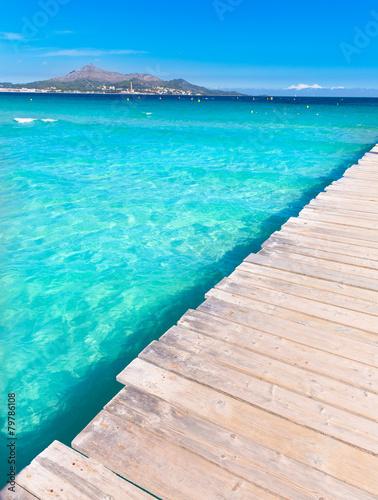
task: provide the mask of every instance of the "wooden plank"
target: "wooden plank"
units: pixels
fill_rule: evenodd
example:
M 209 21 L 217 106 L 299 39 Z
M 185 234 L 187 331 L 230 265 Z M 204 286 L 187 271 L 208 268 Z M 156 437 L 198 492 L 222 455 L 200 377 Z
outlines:
M 377 336 L 360 330 L 341 326 L 335 324 L 329 325 L 327 321 L 309 317 L 305 315 L 295 315 L 289 310 L 283 308 L 269 309 L 263 304 L 256 301 L 252 309 L 248 308 L 236 312 L 232 309 L 234 314 L 229 314 L 229 304 L 225 301 L 210 300 L 201 304 L 198 309 L 211 314 L 234 321 L 258 331 L 260 341 L 264 338 L 263 332 L 278 336 L 294 342 L 335 354 L 340 354 L 344 357 L 353 359 L 369 365 L 375 366 L 376 354 L 376 348 L 378 344 Z M 259 347 L 259 341 L 255 347 Z M 221 311 L 222 306 L 225 310 Z
M 359 166 L 365 170 L 366 171 L 368 171 L 372 173 L 377 173 L 378 171 L 377 164 L 367 160 L 359 160 L 357 164 Z
M 255 255 L 249 255 L 245 260 L 245 262 L 261 263 L 268 264 L 279 269 L 288 269 L 295 272 L 335 282 L 376 291 L 378 290 L 378 281 L 374 276 L 369 279 L 369 274 L 375 274 L 376 270 L 365 268 L 360 268 L 347 264 L 342 264 L 338 262 L 330 262 L 325 260 L 293 253 L 279 251 L 269 252 L 264 249 Z M 289 267 L 284 264 L 288 261 L 294 265 Z
M 352 213 L 356 216 L 368 219 L 372 218 L 376 220 L 378 216 L 378 204 L 372 205 L 353 203 L 347 200 L 342 202 L 339 199 L 325 196 L 321 198 L 319 197 L 314 199 L 309 203 L 308 207 L 323 210 L 334 210 L 341 214 L 346 215 L 348 213 Z
M 103 410 L 75 439 L 73 443 L 74 447 L 101 462 L 118 474 L 144 487 L 163 500 L 200 500 L 204 498 L 211 500 L 228 499 L 277 500 L 277 496 L 266 491 L 241 478 L 230 473 L 180 446 L 175 445 L 128 421 Z
M 319 213 L 323 213 L 328 215 L 332 214 L 341 217 L 352 217 L 361 220 L 365 223 L 371 222 L 376 223 L 378 219 L 378 212 L 377 208 L 374 212 L 367 212 L 359 211 L 357 212 L 352 204 L 349 204 L 347 209 L 345 206 L 340 208 L 334 202 L 328 203 L 321 202 L 315 199 L 310 204 L 305 207 L 302 211 L 310 211 Z
M 175 346 L 161 342 L 154 341 L 142 351 L 138 358 L 174 373 L 244 401 L 278 416 L 320 432 L 347 443 L 352 444 L 366 451 L 373 453 L 378 453 L 378 422 L 366 419 L 343 410 L 286 389 L 226 365 L 183 350 L 179 346 Z
M 352 178 L 369 180 L 378 181 L 378 171 L 375 173 L 370 172 L 360 167 L 352 167 L 346 171 L 344 175 L 344 177 Z
M 372 499 L 373 497 L 334 478 L 286 456 L 277 453 L 241 435 L 232 434 L 224 428 L 190 413 L 155 396 L 126 385 L 105 408 L 108 412 L 112 413 L 187 449 L 245 479 L 282 497 L 294 500 L 313 500 L 317 498 L 330 498 L 334 500 L 357 499 Z
M 377 195 L 373 187 L 368 188 L 367 185 L 361 185 L 356 182 L 355 183 L 355 179 L 348 181 L 347 178 L 343 178 L 342 180 L 334 182 L 325 188 L 326 193 L 334 191 L 337 191 L 343 195 L 341 196 L 351 196 L 359 198 L 364 198 L 366 201 L 371 202 L 377 201 Z
M 269 448 L 315 468 L 372 494 L 378 494 L 376 475 L 378 461 L 377 457 L 342 442 L 301 426 L 207 387 L 155 366 L 138 359 L 132 362 L 117 378 L 119 382 L 131 385 L 141 390 L 157 396 L 173 404 L 179 404 L 183 409 L 223 427 L 227 425 L 229 431 L 237 436 L 242 435 Z M 199 482 L 206 474 L 204 469 L 196 478 Z M 94 441 L 90 435 L 84 439 Z
M 376 154 L 376 150 L 374 147 L 373 149 L 365 153 L 366 154 L 362 157 L 368 159 L 375 163 L 377 163 L 378 159 Z
M 55 441 L 39 455 L 24 469 L 17 476 L 15 482 L 39 498 L 45 499 L 80 500 L 104 500 L 105 498 L 117 500 L 122 500 L 126 498 L 132 500 L 147 500 L 153 498 L 149 494 L 120 478 L 113 473 L 96 462 L 83 456 L 59 442 Z
M 331 234 L 318 232 L 310 232 L 306 229 L 302 231 L 302 226 L 298 225 L 294 227 L 287 225 L 280 230 L 272 234 L 272 236 L 262 244 L 262 248 L 269 247 L 271 243 L 281 240 L 287 244 L 300 245 L 302 244 L 309 248 L 320 249 L 327 251 L 332 249 L 334 253 L 359 257 L 366 256 L 366 260 L 378 261 L 378 247 L 372 246 L 362 246 L 353 244 L 351 239 L 342 237 L 332 236 Z
M 350 327 L 316 318 L 300 313 L 293 314 L 291 310 L 274 305 L 269 308 L 265 304 L 255 300 L 253 307 L 253 311 L 254 315 L 250 317 L 251 323 L 255 328 L 268 333 L 275 333 L 274 327 L 278 335 L 288 338 L 287 335 L 294 335 L 286 331 L 301 332 L 303 339 L 301 342 L 296 336 L 292 337 L 294 341 L 300 343 L 318 348 L 327 352 L 332 352 L 357 361 L 375 366 L 376 357 L 375 352 L 375 348 L 378 344 L 377 335 L 360 329 Z M 364 353 L 369 350 L 372 345 L 372 355 Z M 206 301 L 198 307 L 202 310 L 206 303 Z M 300 325 L 304 325 L 303 329 Z M 323 339 L 323 332 L 325 336 Z
M 360 161 L 368 161 L 377 166 L 378 169 L 378 161 L 375 150 L 371 152 L 368 152 L 364 155 Z
M 378 320 L 377 316 L 345 308 L 341 305 L 335 305 L 321 299 L 314 289 L 312 294 L 308 293 L 309 297 L 300 294 L 301 289 L 295 290 L 285 286 L 285 282 L 279 282 L 279 280 L 271 280 L 267 284 L 262 278 L 259 282 L 253 281 L 253 276 L 247 273 L 234 272 L 230 277 L 223 280 L 214 288 L 256 299 L 262 302 L 271 303 L 282 307 L 327 320 L 356 328 L 362 328 L 373 333 L 378 334 Z M 378 360 L 378 350 L 377 352 L 377 362 Z M 378 306 L 376 312 L 378 315 Z
M 340 208 L 341 209 L 351 211 L 356 207 L 356 215 L 363 215 L 365 212 L 365 215 L 376 216 L 378 206 L 378 202 L 371 201 L 360 199 L 353 202 L 349 199 L 342 198 L 331 192 L 321 192 L 317 197 L 310 201 L 309 206 L 318 205 L 322 206 L 326 205 L 330 207 L 334 207 L 336 209 Z
M 270 251 L 263 249 L 256 256 L 250 255 L 244 260 L 249 261 L 256 262 L 256 257 L 269 258 L 272 262 L 278 260 L 284 260 L 289 261 L 298 265 L 298 273 L 303 272 L 301 266 L 312 266 L 319 272 L 318 276 L 327 279 L 327 274 L 329 280 L 347 284 L 362 288 L 378 291 L 378 271 L 370 268 L 363 268 L 349 264 L 334 261 L 332 262 L 322 258 L 318 258 L 307 255 L 303 255 L 282 250 L 278 250 Z
M 161 337 L 160 341 L 223 364 L 236 370 L 242 371 L 257 378 L 299 394 L 303 397 L 310 397 L 317 400 L 375 421 L 377 417 L 377 409 L 378 395 L 369 392 L 368 398 L 365 391 L 304 369 L 289 365 L 279 359 L 269 358 L 253 350 L 253 345 L 251 348 L 239 345 L 243 342 L 237 339 L 232 342 L 223 340 L 212 327 L 211 317 L 209 317 L 208 324 L 203 324 L 201 333 L 184 325 L 173 327 Z M 357 401 L 362 403 L 364 407 L 361 410 L 355 406 Z M 203 360 L 203 367 L 208 367 L 207 361 Z M 253 382 L 247 385 L 256 388 Z M 259 336 L 252 332 L 252 338 Z M 364 399 L 368 399 L 365 404 Z M 308 381 L 304 384 L 304 380 Z
M 375 186 L 370 185 L 370 189 L 368 186 L 369 182 L 368 181 L 365 183 L 359 182 L 355 179 L 351 179 L 349 180 L 345 177 L 333 182 L 328 186 L 325 189 L 326 192 L 337 189 L 341 191 L 346 194 L 349 192 L 350 193 L 356 194 L 362 197 L 365 195 L 365 199 L 377 201 L 377 195 L 374 188 Z
M 362 163 L 358 163 L 360 162 L 355 163 L 348 168 L 347 171 L 351 169 L 352 168 L 359 168 L 362 170 L 366 169 L 365 168 L 369 168 L 369 169 L 378 173 L 378 166 L 375 162 L 374 164 L 369 166 L 369 162 L 362 159 L 363 161 Z M 364 166 L 365 164 L 365 167 Z
M 298 218 L 319 221 L 330 222 L 335 224 L 339 224 L 343 226 L 353 226 L 362 230 L 360 231 L 372 232 L 374 231 L 377 235 L 378 227 L 378 217 L 376 220 L 372 219 L 368 219 L 360 217 L 356 214 L 354 216 L 348 215 L 340 215 L 335 212 L 328 211 L 328 212 L 307 207 L 301 211 Z
M 282 226 L 283 229 L 296 229 L 305 233 L 306 229 L 309 232 L 320 232 L 332 235 L 332 236 L 348 238 L 353 244 L 368 247 L 368 246 L 377 247 L 378 239 L 377 235 L 375 231 L 362 231 L 358 228 L 351 226 L 348 227 L 333 223 L 324 221 L 320 222 L 307 220 L 303 218 L 290 219 Z
M 332 191 L 328 191 L 319 193 L 315 200 L 319 200 L 323 201 L 326 200 L 331 201 L 338 204 L 356 205 L 358 211 L 360 206 L 369 210 L 375 210 L 378 205 L 378 200 L 367 200 L 362 197 L 358 197 L 351 201 L 350 196 L 346 198 L 336 192 Z
M 375 186 L 376 188 L 376 184 L 375 180 L 354 178 L 348 177 L 344 175 L 330 184 L 332 186 L 351 186 L 357 189 L 363 189 L 367 188 L 367 189 L 372 191 L 372 193 Z
M 1 490 L 0 491 L 0 500 L 39 500 L 38 498 L 27 491 L 20 486 L 16 484 L 14 488 L 16 488 L 14 492 L 8 490 L 9 484 L 8 484 Z
M 262 248 L 266 249 L 267 248 L 273 247 L 278 244 L 290 245 L 290 246 L 309 249 L 326 252 L 337 258 L 342 257 L 354 257 L 361 260 L 365 259 L 365 267 L 374 267 L 378 261 L 378 248 L 366 247 L 362 247 L 348 243 L 336 242 L 337 241 L 332 242 L 330 236 L 326 235 L 322 237 L 317 234 L 313 236 L 299 234 L 293 231 L 287 231 L 283 228 L 281 231 L 273 233 L 271 237 L 263 243 Z M 328 260 L 333 260 L 333 258 L 329 258 Z
M 363 352 L 341 346 L 334 354 L 305 346 L 282 338 L 275 342 L 265 337 L 259 348 L 260 352 L 275 357 L 282 360 L 327 376 L 373 392 L 378 392 L 378 369 L 374 361 L 368 365 L 363 362 L 369 355 L 363 358 Z M 236 312 L 244 314 L 246 319 L 243 321 L 248 321 L 249 312 L 259 310 L 269 312 L 285 319 L 290 318 L 299 322 L 303 319 L 315 326 L 318 320 L 304 314 L 236 295 L 216 289 L 209 291 L 209 298 L 222 301 L 223 317 L 234 320 Z M 376 359 L 375 353 L 370 358 Z M 343 358 L 341 354 L 349 354 Z M 206 310 L 212 310 L 209 306 Z M 360 357 L 360 361 L 355 360 Z
M 341 196 L 345 198 L 359 199 L 363 197 L 368 201 L 376 201 L 377 197 L 376 193 L 372 192 L 367 192 L 362 189 L 352 188 L 348 189 L 344 187 L 336 185 L 331 185 L 325 188 L 326 193 L 332 192 L 336 193 Z
M 321 238 L 329 241 L 333 241 L 351 245 L 359 249 L 371 248 L 376 249 L 377 247 L 377 242 L 367 240 L 355 239 L 354 228 L 349 228 L 347 231 L 341 226 L 324 223 L 320 224 L 313 221 L 312 222 L 301 219 L 290 219 L 281 227 L 281 233 L 286 232 L 303 236 Z
M 363 157 L 359 159 L 357 163 L 360 164 L 370 164 L 371 168 L 378 168 L 377 162 L 371 157 L 364 155 Z
M 360 288 L 353 283 L 343 277 L 341 282 L 339 273 L 332 273 L 329 280 L 327 281 L 328 272 L 320 267 L 303 264 L 284 259 L 273 259 L 260 253 L 248 256 L 244 263 L 248 263 L 258 265 L 285 272 L 289 272 L 305 279 L 309 278 L 318 280 L 323 280 L 325 289 L 331 289 L 332 283 L 335 289 L 339 288 L 339 293 L 342 294 L 375 303 L 377 291 L 368 289 Z M 330 288 L 327 287 L 329 283 Z
M 315 198 L 315 200 L 322 199 L 334 200 L 343 203 L 352 203 L 350 200 L 350 194 L 346 198 L 339 192 L 325 188 L 325 190 L 319 193 Z M 357 205 L 365 206 L 371 208 L 376 208 L 378 203 L 377 199 L 373 197 L 366 198 L 362 196 L 356 195 L 354 203 Z
M 279 359 L 279 355 L 275 355 L 274 350 L 269 356 L 269 349 L 259 348 L 268 334 L 260 332 L 250 327 L 199 311 L 188 311 L 180 321 L 179 327 L 174 327 L 168 332 L 178 334 L 176 328 L 180 328 L 186 332 L 181 337 L 181 345 L 187 349 L 213 358 L 240 369 L 251 371 L 254 375 L 302 394 L 340 407 L 344 409 L 374 420 L 377 416 L 377 395 L 320 374 L 309 371 L 303 366 L 299 367 L 290 363 L 289 370 L 286 362 Z M 197 334 L 193 339 L 192 331 Z M 276 343 L 280 344 L 280 337 Z M 270 338 L 274 341 L 274 335 Z
M 297 240 L 281 237 L 272 238 L 266 242 L 263 248 L 268 251 L 287 251 L 298 254 L 305 255 L 325 260 L 332 261 L 364 268 L 368 268 L 378 270 L 378 257 L 374 259 L 365 258 L 361 256 L 351 255 L 344 253 L 337 253 L 333 251 L 333 248 L 325 248 L 318 245 L 306 246 L 303 244 L 298 244 Z
M 350 186 L 355 187 L 359 189 L 365 189 L 365 188 L 372 191 L 377 187 L 377 181 L 373 179 L 366 179 L 355 177 L 349 177 L 345 175 L 334 182 L 330 185 Z

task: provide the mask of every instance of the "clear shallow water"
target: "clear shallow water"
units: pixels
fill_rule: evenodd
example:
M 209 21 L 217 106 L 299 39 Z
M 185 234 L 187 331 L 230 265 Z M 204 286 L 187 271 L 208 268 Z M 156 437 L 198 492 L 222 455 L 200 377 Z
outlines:
M 1 417 L 5 413 L 7 392 L 17 393 L 18 469 L 22 468 L 55 438 L 68 443 L 120 388 L 114 376 L 152 340 L 161 336 L 189 307 L 196 308 L 206 291 L 228 273 L 251 251 L 258 251 L 259 245 L 291 216 L 378 141 L 378 100 L 351 100 L 313 99 L 219 99 L 147 98 L 127 100 L 116 96 L 0 95 L 0 232 L 0 309 Z M 4 460 L 6 425 L 1 430 L 0 454 Z M 8 470 L 1 461 L 0 470 Z

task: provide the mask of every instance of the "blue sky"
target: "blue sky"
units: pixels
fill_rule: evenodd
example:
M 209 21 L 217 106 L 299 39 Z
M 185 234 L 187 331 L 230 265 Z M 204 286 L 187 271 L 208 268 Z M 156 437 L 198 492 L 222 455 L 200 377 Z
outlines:
M 124 73 L 137 72 L 154 74 L 164 79 L 181 78 L 207 87 L 284 88 L 300 84 L 352 88 L 357 87 L 378 88 L 377 56 L 378 52 L 378 2 L 362 0 L 356 2 L 335 0 L 299 1 L 295 0 L 262 2 L 254 0 L 140 0 L 131 2 L 126 0 L 92 1 L 82 0 L 20 0 L 3 4 L 0 25 L 0 81 L 27 82 L 65 74 L 90 62 L 104 69 Z

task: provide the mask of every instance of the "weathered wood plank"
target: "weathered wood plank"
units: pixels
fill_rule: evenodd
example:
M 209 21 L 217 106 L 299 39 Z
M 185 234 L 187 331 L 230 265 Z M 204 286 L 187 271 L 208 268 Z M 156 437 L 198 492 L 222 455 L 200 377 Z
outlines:
M 377 195 L 375 191 L 374 183 L 367 181 L 365 183 L 357 180 L 345 177 L 340 178 L 342 179 L 335 181 L 325 188 L 326 193 L 333 188 L 337 188 L 344 191 L 346 193 L 348 192 L 357 193 L 361 195 L 367 194 L 366 200 L 371 198 L 375 200 L 377 199 Z
M 306 397 L 310 397 L 314 399 L 373 420 L 377 420 L 377 395 L 369 392 L 368 398 L 365 391 L 339 382 L 319 374 L 287 364 L 278 359 L 268 358 L 251 349 L 220 340 L 212 330 L 210 320 L 203 334 L 181 325 L 173 327 L 161 337 L 160 342 L 167 343 L 176 347 L 221 363 L 236 370 L 242 371 L 256 378 L 294 392 Z M 356 401 L 367 399 L 363 409 L 356 411 Z M 307 384 L 303 384 L 305 377 L 309 377 Z M 253 382 L 247 386 L 255 388 Z M 335 388 L 341 391 L 335 394 Z M 203 366 L 207 368 L 207 363 Z
M 332 329 L 328 327 L 328 322 L 318 319 L 317 320 L 302 314 L 294 314 L 289 310 L 277 307 L 275 311 L 256 301 L 252 304 L 254 308 L 232 309 L 233 314 L 229 314 L 230 306 L 226 301 L 212 299 L 206 301 L 199 306 L 198 310 L 228 319 L 259 331 L 261 337 L 263 332 L 278 336 L 294 342 L 338 355 L 368 364 L 374 365 L 378 340 L 376 335 L 360 335 L 361 331 L 354 329 L 339 327 Z M 369 354 L 372 349 L 373 353 Z
M 335 253 L 331 247 L 323 248 L 319 245 L 313 245 L 311 248 L 303 244 L 298 244 L 294 239 L 290 240 L 287 238 L 278 237 L 269 239 L 264 246 L 264 250 L 279 251 L 287 251 L 317 258 L 351 265 L 359 267 L 368 268 L 378 270 L 378 259 L 369 259 L 367 256 L 363 257 L 364 256 L 349 255 L 345 253 Z
M 313 467 L 371 494 L 378 494 L 376 475 L 378 461 L 377 457 L 339 441 L 289 421 L 236 399 L 138 359 L 130 364 L 117 378 L 119 382 L 131 385 L 167 401 L 223 427 L 226 425 L 230 433 L 240 434 L 267 447 Z M 94 441 L 94 436 L 89 431 L 83 438 L 87 441 Z M 198 482 L 206 474 L 204 470 L 197 478 Z
M 365 172 L 370 173 L 373 175 L 378 173 L 378 170 L 377 165 L 371 162 L 364 160 L 365 161 L 360 161 L 357 163 L 357 167 L 360 168 L 361 168 L 361 170 Z
M 73 441 L 73 446 L 80 451 L 89 455 L 105 465 L 118 474 L 147 489 L 163 500 L 201 500 L 205 498 L 211 500 L 228 499 L 243 500 L 247 498 L 253 500 L 277 500 L 277 496 L 264 490 L 216 465 L 185 449 L 157 436 L 149 431 L 113 414 L 103 410 Z M 168 371 L 167 376 L 173 376 Z
M 295 234 L 301 236 L 320 238 L 331 242 L 333 241 L 351 245 L 358 249 L 372 248 L 377 250 L 377 242 L 373 240 L 371 241 L 367 239 L 364 240 L 356 239 L 354 232 L 354 228 L 350 228 L 347 230 L 339 225 L 335 225 L 324 223 L 320 224 L 313 221 L 307 221 L 299 218 L 297 219 L 291 219 L 282 226 L 281 231 L 286 233 Z
M 328 260 L 333 260 L 346 257 L 345 263 L 354 263 L 358 265 L 364 263 L 363 267 L 369 267 L 376 268 L 378 261 L 378 248 L 374 249 L 370 247 L 364 247 L 354 246 L 347 243 L 335 242 L 331 243 L 327 236 L 325 238 L 317 237 L 319 235 L 310 236 L 284 230 L 274 233 L 271 237 L 263 243 L 262 247 L 264 249 L 280 245 L 290 246 L 294 247 L 292 251 L 305 249 L 305 251 L 326 252 Z
M 372 192 L 367 192 L 362 188 L 358 189 L 358 188 L 352 186 L 348 188 L 341 186 L 332 184 L 324 189 L 327 193 L 331 192 L 336 193 L 340 196 L 340 195 L 345 198 L 358 199 L 363 197 L 368 201 L 376 201 L 377 197 L 376 193 Z
M 14 488 L 14 492 L 9 490 L 8 491 L 9 485 L 8 483 L 0 492 L 0 500 L 39 500 L 41 499 L 33 495 L 20 486 L 21 485 L 16 484 Z
M 359 185 L 355 182 L 354 183 L 355 179 L 344 177 L 342 182 L 338 181 L 331 184 L 325 188 L 325 191 L 328 195 L 328 192 L 336 192 L 344 197 L 363 198 L 370 203 L 377 201 L 377 195 L 372 186 L 369 190 L 367 186 Z
M 299 217 L 303 219 L 328 222 L 345 226 L 353 226 L 359 228 L 368 232 L 378 230 L 378 223 L 377 219 L 366 219 L 359 217 L 355 214 L 354 216 L 348 215 L 339 215 L 335 210 L 334 212 L 330 211 L 318 210 L 307 207 L 300 212 Z
M 326 217 L 330 217 L 331 216 L 336 217 L 340 220 L 344 218 L 351 218 L 349 225 L 353 225 L 357 220 L 362 222 L 356 227 L 367 228 L 365 229 L 373 228 L 377 222 L 378 218 L 378 212 L 374 213 L 359 212 L 353 211 L 353 207 L 350 207 L 349 210 L 341 209 L 335 206 L 336 205 L 331 206 L 331 205 L 326 206 L 314 200 L 300 212 L 299 217 L 302 217 L 302 213 L 306 219 L 306 215 L 309 216 L 316 214 Z
M 327 204 L 330 206 L 338 207 L 342 207 L 345 209 L 351 210 L 356 206 L 356 212 L 376 213 L 378 206 L 378 201 L 370 201 L 362 199 L 357 199 L 352 202 L 349 198 L 347 199 L 338 195 L 330 191 L 331 192 L 322 192 L 318 194 L 318 196 L 311 200 L 310 205 L 314 203 L 318 203 Z
M 265 350 L 266 355 L 275 351 L 275 357 L 287 362 L 339 380 L 373 392 L 378 392 L 378 369 L 373 362 L 368 365 L 364 364 L 362 355 L 362 362 L 354 359 L 363 354 L 363 352 L 341 347 L 335 354 L 315 349 L 283 339 L 278 342 L 273 342 L 268 338 L 264 339 L 259 348 Z M 216 289 L 209 291 L 209 298 L 221 301 L 224 308 L 223 317 L 234 320 L 237 310 L 244 313 L 247 321 L 250 311 L 260 310 L 274 314 L 285 319 L 290 318 L 299 322 L 307 320 L 309 324 L 316 325 L 317 320 L 302 313 L 298 313 L 252 299 L 248 299 L 239 295 L 235 295 Z M 341 357 L 339 352 L 346 353 L 347 350 L 348 357 Z M 373 353 L 372 359 L 376 358 Z
M 335 405 L 373 420 L 377 418 L 377 394 L 372 393 L 306 369 L 304 366 L 296 366 L 291 363 L 288 369 L 287 363 L 278 357 L 270 356 L 265 349 L 260 350 L 260 345 L 269 334 L 257 331 L 252 328 L 239 324 L 198 311 L 188 311 L 183 317 L 178 327 L 173 327 L 167 334 L 180 336 L 181 346 L 188 350 L 197 352 L 235 367 L 252 373 L 256 376 L 309 397 Z M 275 336 L 271 336 L 273 341 Z M 196 333 L 195 337 L 192 332 Z
M 374 248 L 370 246 L 366 247 L 352 244 L 348 239 L 338 238 L 341 241 L 336 241 L 336 239 L 326 233 L 316 233 L 310 234 L 306 232 L 297 231 L 292 228 L 285 227 L 278 231 L 273 233 L 271 237 L 262 244 L 262 248 L 268 247 L 276 242 L 281 241 L 288 245 L 303 246 L 317 250 L 331 251 L 337 255 L 345 255 L 353 257 L 364 258 L 365 256 L 367 261 L 378 261 L 378 248 Z
M 373 179 L 366 179 L 355 177 L 349 177 L 345 175 L 344 176 L 337 180 L 332 183 L 332 185 L 349 186 L 347 187 L 351 186 L 355 187 L 359 189 L 365 189 L 365 188 L 369 190 L 374 191 L 375 187 L 378 187 L 377 183 L 378 182 Z
M 178 346 L 154 341 L 139 354 L 139 358 L 179 375 L 237 398 L 280 417 L 284 417 L 295 423 L 323 433 L 329 436 L 354 445 L 366 451 L 378 454 L 378 423 L 361 417 L 327 404 L 291 391 L 226 365 L 183 350 Z
M 290 228 L 310 232 L 319 232 L 329 234 L 336 237 L 340 236 L 346 238 L 354 242 L 355 245 L 377 247 L 378 239 L 375 231 L 362 231 L 358 228 L 351 226 L 348 227 L 333 223 L 324 221 L 320 222 L 314 221 L 309 221 L 302 218 L 298 218 L 294 219 L 290 219 L 281 227 L 284 229 Z
M 250 254 L 244 263 L 247 264 L 253 264 L 272 269 L 276 269 L 280 271 L 287 272 L 301 276 L 319 280 L 327 281 L 328 272 L 320 267 L 295 262 L 282 258 L 273 260 L 270 258 L 259 253 L 254 255 Z M 330 273 L 328 283 L 333 283 L 335 287 L 339 287 L 340 293 L 365 300 L 369 300 L 375 303 L 377 290 L 358 288 L 359 282 L 356 283 L 353 279 L 348 279 L 338 273 Z
M 30 465 L 21 471 L 16 478 L 17 483 L 40 499 L 83 500 L 102 500 L 106 499 L 122 500 L 126 499 L 135 500 L 147 500 L 153 498 L 149 494 L 120 478 L 113 473 L 96 462 L 83 456 L 59 442 L 55 441 L 32 461 Z
M 321 498 L 329 500 L 343 500 L 350 498 L 361 500 L 367 498 L 372 500 L 373 497 L 325 474 L 288 457 L 277 453 L 241 435 L 232 434 L 226 429 L 177 407 L 155 396 L 126 385 L 105 408 L 108 412 L 112 413 L 187 449 L 243 478 L 276 494 L 292 500 L 313 500 Z
M 373 158 L 365 155 L 360 159 L 358 160 L 357 164 L 367 165 L 371 167 L 370 168 L 378 170 L 378 167 L 377 162 L 372 159 Z
M 356 328 L 360 328 L 362 324 L 364 329 L 373 333 L 378 334 L 378 319 L 376 315 L 371 315 L 348 309 L 340 305 L 334 305 L 320 300 L 319 296 L 314 293 L 310 299 L 299 293 L 293 293 L 286 288 L 284 283 L 280 288 L 278 282 L 270 281 L 270 286 L 266 286 L 262 279 L 259 283 L 252 283 L 252 277 L 247 274 L 233 273 L 230 277 L 221 281 L 216 287 L 218 289 L 256 299 L 262 302 L 271 303 L 282 307 L 327 320 Z M 377 352 L 377 362 L 378 360 L 378 350 Z
M 359 161 L 358 159 L 359 164 L 361 162 L 366 162 L 370 163 L 374 166 L 377 166 L 378 169 L 377 159 L 375 155 L 374 157 L 375 152 L 370 152 L 372 153 L 366 153 Z
M 351 265 L 319 258 L 312 257 L 308 255 L 303 255 L 281 250 L 268 251 L 264 249 L 257 254 L 248 256 L 244 261 L 257 262 L 260 260 L 269 259 L 273 268 L 280 261 L 289 261 L 297 266 L 297 272 L 305 274 L 307 269 L 311 267 L 315 273 L 315 277 L 318 277 L 329 280 L 375 291 L 378 291 L 378 271 L 370 268 L 363 268 Z
M 235 273 L 243 278 L 251 280 L 258 285 L 279 290 L 310 299 L 316 298 L 318 301 L 377 316 L 378 314 L 378 297 L 373 295 L 367 295 L 362 299 L 356 297 L 355 289 L 351 287 L 350 292 L 345 285 L 341 288 L 333 282 L 328 282 L 324 280 L 313 278 L 282 270 L 258 265 L 248 262 L 243 262 L 234 272 L 232 277 Z
M 374 174 L 375 173 L 368 172 L 365 170 L 359 167 L 353 168 L 353 167 L 348 170 L 345 172 L 344 177 L 360 179 L 371 180 L 377 182 L 378 182 L 378 172 Z
M 335 200 L 337 198 L 325 197 L 321 198 L 317 197 L 310 202 L 307 206 L 308 208 L 326 212 L 336 213 L 339 216 L 347 216 L 351 215 L 355 217 L 376 221 L 378 216 L 378 203 L 376 206 L 368 205 L 363 205 L 355 203 L 351 203 L 347 201 L 343 203 Z

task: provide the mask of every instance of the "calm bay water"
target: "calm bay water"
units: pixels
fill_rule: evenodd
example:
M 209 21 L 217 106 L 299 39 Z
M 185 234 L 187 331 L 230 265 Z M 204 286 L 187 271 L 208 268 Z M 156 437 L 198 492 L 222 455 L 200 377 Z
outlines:
M 147 98 L 107 96 L 0 94 L 0 232 L 0 311 L 1 417 L 5 417 L 7 392 L 17 393 L 18 469 L 22 468 L 55 438 L 68 443 L 121 387 L 114 378 L 150 341 L 159 337 L 189 308 L 196 308 L 207 290 L 235 268 L 248 253 L 258 250 L 261 243 L 378 141 L 378 100 L 334 99 L 234 99 Z M 7 427 L 1 427 L 0 471 L 5 470 Z M 6 476 L 0 478 L 0 487 L 6 482 Z

